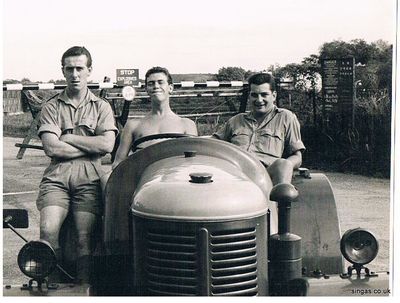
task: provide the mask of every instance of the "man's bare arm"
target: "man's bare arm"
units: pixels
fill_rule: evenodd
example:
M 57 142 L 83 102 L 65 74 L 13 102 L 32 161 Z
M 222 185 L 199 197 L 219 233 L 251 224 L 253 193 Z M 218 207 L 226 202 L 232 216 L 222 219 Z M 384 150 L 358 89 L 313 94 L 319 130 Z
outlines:
M 183 120 L 185 124 L 185 134 L 187 134 L 197 136 L 198 134 L 197 126 L 196 125 L 192 120 L 185 118 Z
M 128 157 L 134 138 L 134 132 L 138 124 L 138 121 L 130 120 L 128 120 L 128 121 L 123 129 L 121 133 L 120 143 L 116 152 L 115 158 L 113 163 L 112 164 L 112 169 L 113 169 L 121 162 Z
M 293 165 L 293 169 L 297 169 L 301 166 L 302 162 L 302 154 L 300 150 L 298 150 L 287 158 Z
M 87 155 L 87 153 L 65 142 L 59 140 L 58 136 L 56 134 L 49 132 L 45 132 L 41 134 L 41 138 L 44 149 L 46 155 L 52 158 L 56 158 L 71 159 Z
M 110 153 L 113 149 L 115 141 L 115 131 L 106 131 L 100 135 L 92 136 L 83 136 L 71 134 L 66 134 L 61 136 L 60 140 L 73 146 L 89 154 L 103 154 Z

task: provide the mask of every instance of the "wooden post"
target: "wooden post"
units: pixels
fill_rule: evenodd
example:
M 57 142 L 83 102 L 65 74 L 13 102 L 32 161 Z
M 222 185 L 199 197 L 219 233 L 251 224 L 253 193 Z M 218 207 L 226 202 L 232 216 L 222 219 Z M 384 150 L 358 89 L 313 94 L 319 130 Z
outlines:
M 37 114 L 30 126 L 28 133 L 25 137 L 23 141 L 19 150 L 16 158 L 18 159 L 22 159 L 28 145 L 28 144 L 32 138 L 33 137 L 36 135 L 38 123 L 40 116 L 40 114 Z

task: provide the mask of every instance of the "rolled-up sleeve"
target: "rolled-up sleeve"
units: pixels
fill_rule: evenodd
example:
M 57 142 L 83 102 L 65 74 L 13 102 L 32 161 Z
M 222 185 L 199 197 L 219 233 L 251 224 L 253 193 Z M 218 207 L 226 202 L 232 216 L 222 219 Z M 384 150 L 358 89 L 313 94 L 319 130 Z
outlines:
M 107 131 L 114 131 L 117 136 L 118 132 L 118 128 L 116 126 L 115 121 L 114 114 L 111 107 L 109 103 L 105 101 L 103 101 L 99 109 L 99 114 L 98 119 L 97 126 L 95 130 L 96 135 L 99 135 Z
M 53 133 L 57 135 L 57 137 L 60 137 L 62 132 L 58 122 L 58 116 L 56 107 L 53 102 L 49 102 L 44 105 L 41 110 L 40 114 L 39 123 L 38 136 L 40 137 L 43 133 L 48 132 Z
M 297 151 L 304 151 L 305 149 L 304 143 L 302 142 L 300 128 L 300 124 L 295 114 L 292 114 L 289 122 L 285 139 L 286 143 L 286 149 L 285 151 L 289 156 Z
M 229 120 L 212 135 L 215 138 L 226 141 L 230 142 L 232 130 L 231 126 L 232 118 Z
M 224 126 L 220 127 L 214 134 L 213 132 L 213 137 L 218 139 L 220 140 L 229 141 L 229 135 L 228 137 L 229 130 L 228 132 L 229 128 L 228 121 Z

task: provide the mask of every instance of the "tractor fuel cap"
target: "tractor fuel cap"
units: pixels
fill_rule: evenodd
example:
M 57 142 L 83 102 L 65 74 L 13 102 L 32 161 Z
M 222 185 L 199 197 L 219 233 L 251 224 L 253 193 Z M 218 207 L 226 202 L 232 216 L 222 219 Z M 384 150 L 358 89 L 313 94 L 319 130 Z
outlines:
M 197 153 L 197 151 L 193 150 L 189 150 L 191 151 L 184 151 L 184 154 L 185 158 L 191 157 L 195 157 Z
M 194 183 L 209 183 L 213 182 L 212 177 L 213 175 L 210 173 L 202 172 L 198 172 L 200 173 L 193 173 L 189 174 L 190 178 L 189 182 Z

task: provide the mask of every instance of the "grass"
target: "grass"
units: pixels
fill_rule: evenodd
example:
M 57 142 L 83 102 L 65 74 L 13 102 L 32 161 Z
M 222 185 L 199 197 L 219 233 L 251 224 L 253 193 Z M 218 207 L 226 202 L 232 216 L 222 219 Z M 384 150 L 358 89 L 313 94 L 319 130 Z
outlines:
M 8 137 L 13 137 L 24 138 L 26 135 L 30 127 L 30 125 L 33 119 L 31 114 L 29 112 L 16 115 L 3 115 L 3 136 Z M 195 122 L 198 128 L 199 135 L 210 135 L 214 133 L 222 124 L 224 120 L 217 117 L 204 117 Z
M 198 132 L 199 135 L 202 136 L 207 135 L 211 135 L 221 128 L 225 123 L 229 117 L 229 116 L 224 117 L 222 116 L 211 116 L 207 117 L 204 117 L 200 119 L 195 120 L 197 126 Z
M 30 125 L 33 120 L 32 116 L 30 112 L 26 113 L 24 113 L 16 115 L 3 115 L 3 136 L 9 137 L 13 137 L 24 138 L 28 131 L 30 127 Z

